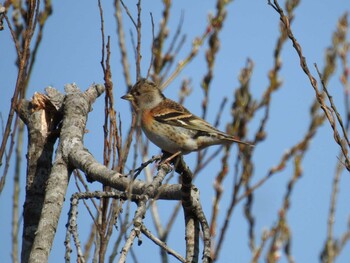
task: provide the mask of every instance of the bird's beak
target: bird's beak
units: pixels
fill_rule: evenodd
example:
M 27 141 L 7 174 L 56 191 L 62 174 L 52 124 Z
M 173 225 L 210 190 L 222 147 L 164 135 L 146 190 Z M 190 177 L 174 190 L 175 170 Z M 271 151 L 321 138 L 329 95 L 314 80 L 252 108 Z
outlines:
M 134 100 L 133 96 L 129 93 L 126 94 L 120 98 L 122 99 L 130 101 L 133 101 Z

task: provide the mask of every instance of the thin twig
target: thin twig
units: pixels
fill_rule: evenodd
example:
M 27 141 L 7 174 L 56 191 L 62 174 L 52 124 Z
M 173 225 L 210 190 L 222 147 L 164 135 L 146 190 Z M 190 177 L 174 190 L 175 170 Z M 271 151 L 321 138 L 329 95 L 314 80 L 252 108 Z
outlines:
M 129 11 L 129 10 L 126 5 L 125 5 L 123 0 L 119 0 L 121 3 L 129 18 L 133 24 L 135 28 L 136 29 L 137 29 L 137 25 L 132 16 L 130 12 Z
M 146 167 L 151 163 L 153 162 L 161 159 L 161 155 L 158 155 L 154 156 L 150 159 L 143 163 L 137 168 L 135 170 L 131 170 L 127 175 L 133 175 L 133 179 L 134 181 L 137 177 L 145 167 Z
M 302 49 L 300 45 L 295 38 L 291 29 L 289 19 L 284 14 L 284 12 L 280 6 L 277 0 L 274 0 L 273 5 L 270 0 L 268 3 L 280 14 L 280 19 L 286 28 L 289 39 L 292 41 L 294 49 L 295 49 L 299 57 L 300 61 L 300 65 L 302 69 L 309 79 L 311 85 L 315 91 L 315 95 L 319 103 L 321 108 L 325 114 L 332 128 L 335 141 L 339 146 L 345 159 L 345 166 L 348 171 L 350 171 L 350 160 L 348 154 L 348 149 L 343 145 L 335 124 L 321 93 L 319 93 L 317 80 L 315 78 L 310 72 L 306 59 L 303 54 Z
M 141 77 L 141 61 L 142 57 L 141 52 L 141 31 L 142 27 L 141 18 L 141 0 L 138 0 L 137 7 L 137 38 L 136 57 L 136 78 L 138 81 Z
M 342 119 L 339 113 L 335 104 L 334 104 L 332 96 L 329 93 L 323 78 L 322 74 L 320 72 L 316 63 L 314 63 L 314 65 L 320 78 L 323 90 L 326 94 L 329 100 L 332 109 L 336 115 L 338 122 L 340 125 L 342 129 L 343 135 L 349 147 L 350 147 L 350 143 L 348 138 L 346 128 L 344 127 Z
M 8 17 L 5 12 L 4 16 L 8 26 L 10 30 L 11 35 L 15 45 L 18 59 L 20 60 L 22 57 L 22 52 L 20 46 L 20 45 L 16 36 L 16 34 L 13 28 L 12 27 L 11 22 L 10 22 Z
M 186 262 L 186 260 L 179 254 L 174 250 L 167 246 L 167 244 L 163 242 L 156 237 L 146 228 L 144 224 L 142 224 L 141 229 L 142 233 L 146 235 L 149 239 L 166 251 L 167 253 L 173 256 L 181 262 Z
M 150 73 L 152 66 L 154 58 L 154 51 L 153 53 L 154 45 L 155 38 L 154 33 L 154 21 L 152 13 L 150 12 L 151 21 L 152 27 L 152 47 L 151 58 L 149 66 L 147 72 L 146 79 L 148 79 L 150 75 Z
M 121 62 L 125 81 L 129 90 L 131 87 L 131 80 L 129 70 L 129 66 L 127 52 L 125 41 L 125 36 L 123 27 L 123 23 L 122 14 L 120 6 L 120 0 L 115 0 L 115 6 L 116 12 L 115 14 L 117 23 L 117 27 L 118 43 L 121 55 Z
M 160 89 L 163 90 L 167 87 L 184 68 L 197 54 L 199 50 L 199 49 L 203 44 L 210 32 L 210 30 L 206 29 L 202 36 L 198 37 L 193 41 L 192 48 L 190 52 L 184 60 L 179 62 L 175 70 L 174 71 L 166 81 L 161 85 Z

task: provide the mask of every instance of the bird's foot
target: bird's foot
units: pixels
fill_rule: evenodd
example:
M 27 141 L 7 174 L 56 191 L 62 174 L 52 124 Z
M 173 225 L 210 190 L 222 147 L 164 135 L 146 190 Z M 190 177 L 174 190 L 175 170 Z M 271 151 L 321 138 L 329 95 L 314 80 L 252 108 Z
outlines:
M 175 165 L 177 161 L 177 158 L 180 154 L 181 156 L 181 151 L 179 151 L 173 154 L 163 151 L 163 154 L 162 159 L 159 164 L 159 165 L 162 164 L 166 164 L 171 165 L 171 164 Z

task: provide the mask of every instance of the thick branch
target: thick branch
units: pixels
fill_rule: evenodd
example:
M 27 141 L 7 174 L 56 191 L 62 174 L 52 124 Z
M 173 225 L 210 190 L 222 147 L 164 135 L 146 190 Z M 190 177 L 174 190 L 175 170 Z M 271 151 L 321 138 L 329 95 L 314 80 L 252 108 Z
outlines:
M 148 185 L 144 182 L 139 180 L 132 181 L 132 187 L 130 187 L 130 179 L 127 177 L 121 174 L 109 169 L 105 166 L 97 162 L 90 152 L 89 154 L 88 149 L 84 149 L 82 144 L 75 147 L 70 156 L 70 161 L 74 167 L 79 169 L 83 171 L 87 176 L 90 181 L 98 181 L 104 185 L 108 185 L 120 191 L 125 191 L 130 188 L 132 189 L 132 194 L 142 194 L 145 190 Z M 174 185 L 163 185 L 154 191 L 154 194 L 150 195 L 150 199 L 151 198 L 157 197 L 157 199 L 172 200 L 181 200 L 181 185 L 176 184 Z
M 181 198 L 184 212 L 186 229 L 186 262 L 198 262 L 199 244 L 199 237 L 200 225 L 203 232 L 204 245 L 203 252 L 203 262 L 212 262 L 210 252 L 211 244 L 209 226 L 206 219 L 201 206 L 199 198 L 199 190 L 192 185 L 193 175 L 191 171 L 184 161 L 182 157 L 175 162 L 175 167 L 176 171 L 180 174 L 182 183 L 181 194 Z
M 43 104 L 43 108 L 37 111 L 33 112 L 31 108 L 36 106 L 35 102 L 35 98 L 41 95 L 35 94 L 32 102 L 27 101 L 23 101 L 19 109 L 19 115 L 26 124 L 28 128 L 28 140 L 27 161 L 26 195 L 23 213 L 23 222 L 22 250 L 21 261 L 23 262 L 27 262 L 29 258 L 29 254 L 31 250 L 40 217 L 45 195 L 45 189 L 50 171 L 51 173 L 53 148 L 57 137 L 53 135 L 57 122 L 52 118 L 56 112 L 51 111 L 47 104 Z
M 104 91 L 104 87 L 100 85 L 96 85 L 89 88 L 86 92 L 82 93 L 75 85 L 67 85 L 65 89 L 67 93 L 64 103 L 63 113 L 64 111 L 62 127 L 60 134 L 60 141 L 57 152 L 56 158 L 47 182 L 45 198 L 38 227 L 29 259 L 29 262 L 47 262 L 48 258 L 56 231 L 58 222 L 63 204 L 69 180 L 69 176 L 72 170 L 72 166 L 68 161 L 71 153 L 75 146 L 82 143 L 86 125 L 88 114 L 91 108 L 91 105 L 100 94 Z

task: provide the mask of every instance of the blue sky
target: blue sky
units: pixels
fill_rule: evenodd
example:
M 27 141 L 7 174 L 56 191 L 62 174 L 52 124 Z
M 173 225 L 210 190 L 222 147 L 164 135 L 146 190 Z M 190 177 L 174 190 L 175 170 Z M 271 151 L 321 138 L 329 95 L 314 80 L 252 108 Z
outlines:
M 48 20 L 27 93 L 29 99 L 35 91 L 41 92 L 48 84 L 63 92 L 64 84 L 75 82 L 84 91 L 91 83 L 103 83 L 103 76 L 100 64 L 101 56 L 101 40 L 99 12 L 96 1 L 72 1 L 64 0 L 53 2 L 53 14 Z M 248 57 L 254 61 L 254 70 L 251 82 L 251 90 L 257 100 L 268 86 L 268 70 L 272 67 L 274 47 L 279 30 L 279 16 L 265 1 L 235 1 L 228 6 L 228 12 L 223 29 L 220 33 L 221 44 L 215 65 L 214 78 L 212 83 L 207 121 L 213 123 L 222 99 L 225 95 L 230 99 L 223 113 L 219 128 L 225 130 L 225 125 L 231 118 L 229 106 L 232 102 L 233 89 L 239 86 L 237 78 Z M 325 123 L 311 142 L 310 149 L 303 161 L 303 175 L 294 188 L 288 218 L 292 233 L 292 254 L 297 262 L 319 262 L 319 255 L 325 241 L 331 187 L 339 150 L 333 139 L 332 131 L 329 124 Z M 287 42 L 283 48 L 281 77 L 284 86 L 272 97 L 270 121 L 267 126 L 267 139 L 255 149 L 254 183 L 263 177 L 272 166 L 277 165 L 283 153 L 301 139 L 307 130 L 309 121 L 309 108 L 314 99 L 314 92 L 299 65 L 299 60 L 291 43 Z M 304 0 L 296 10 L 292 30 L 302 47 L 312 73 L 317 76 L 312 64 L 316 62 L 321 69 L 324 64 L 324 51 L 331 43 L 331 37 L 340 16 L 350 9 L 347 1 L 308 1 Z M 255 234 L 258 245 L 262 230 L 271 228 L 277 219 L 287 184 L 293 173 L 291 161 L 286 169 L 276 175 L 255 192 L 253 211 L 256 220 Z M 215 11 L 215 1 L 203 0 L 183 1 L 174 1 L 169 26 L 171 36 L 176 29 L 182 10 L 185 14 L 183 29 L 187 36 L 187 40 L 177 59 L 182 59 L 190 52 L 192 40 L 205 30 L 208 14 Z M 112 55 L 111 62 L 115 93 L 115 107 L 122 117 L 125 134 L 130 121 L 130 109 L 128 103 L 118 98 L 126 92 L 122 72 L 116 34 L 116 26 L 112 1 L 102 1 L 105 15 L 105 34 L 111 36 Z M 250 262 L 251 255 L 248 246 L 247 225 L 240 203 L 232 217 L 226 243 L 221 252 L 219 262 Z M 179 85 L 183 78 L 191 78 L 193 91 L 186 100 L 185 106 L 197 115 L 201 115 L 201 103 L 203 96 L 200 83 L 206 71 L 206 64 L 204 60 L 206 45 L 195 60 L 186 67 L 180 75 L 165 91 L 166 96 L 177 101 Z M 0 111 L 6 119 L 12 92 L 16 79 L 15 52 L 8 28 L 0 33 L 1 104 Z M 0 198 L 0 211 L 9 211 L 0 213 L 1 250 L 5 262 L 10 262 L 10 228 L 13 166 L 11 167 L 5 188 Z M 152 12 L 157 30 L 162 13 L 162 1 L 143 1 L 142 62 L 142 74 L 146 75 L 149 63 L 152 34 L 149 12 Z M 102 162 L 103 140 L 103 97 L 94 104 L 94 109 L 89 116 L 85 146 Z M 350 197 L 349 188 L 350 181 L 348 172 L 343 172 L 335 223 L 335 236 L 339 237 L 346 229 L 350 209 L 348 201 Z M 204 211 L 209 219 L 213 195 L 213 181 L 216 175 L 221 155 L 195 180 L 200 191 Z M 50 261 L 62 263 L 63 257 L 66 216 L 69 208 L 65 205 Z M 182 215 L 180 214 L 167 244 L 184 254 L 184 241 Z M 159 250 L 144 237 L 142 247 L 134 246 L 137 255 L 160 263 Z M 344 114 L 343 93 L 338 72 L 329 82 L 329 88 L 340 111 Z M 134 29 L 125 14 L 124 21 L 132 74 L 135 74 L 129 31 Z M 227 191 L 220 208 L 223 213 L 230 200 L 232 175 L 224 181 Z M 84 207 L 80 206 L 80 217 L 89 219 L 81 221 L 79 228 L 90 227 L 90 219 L 84 212 Z M 347 246 L 337 262 L 350 262 L 350 245 Z M 261 113 L 254 118 L 248 134 L 253 137 L 261 117 Z M 168 203 L 160 202 L 160 211 L 164 218 L 170 217 Z M 21 205 L 24 199 L 25 170 L 24 165 L 21 180 Z M 194 166 L 196 153 L 185 157 L 190 167 Z M 136 1 L 128 1 L 129 10 L 136 15 Z M 76 190 L 72 179 L 66 199 Z M 158 148 L 151 146 L 149 155 L 158 154 Z M 94 183 L 91 189 L 99 189 L 98 184 Z M 81 239 L 86 238 L 82 230 Z M 150 228 L 153 224 L 146 219 Z M 231 150 L 234 159 L 235 150 Z M 218 220 L 224 220 L 223 214 Z M 286 262 L 285 257 L 279 262 Z

